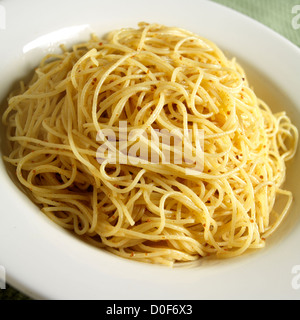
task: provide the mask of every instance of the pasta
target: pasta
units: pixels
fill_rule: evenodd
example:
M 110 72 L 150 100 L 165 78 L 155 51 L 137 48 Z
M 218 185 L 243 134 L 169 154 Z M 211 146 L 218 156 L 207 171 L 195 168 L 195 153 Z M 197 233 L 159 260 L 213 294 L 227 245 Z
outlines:
M 112 31 L 104 39 L 93 35 L 89 41 L 75 45 L 68 51 L 63 45 L 61 53 L 47 55 L 40 63 L 29 84 L 22 83 L 18 92 L 12 92 L 2 119 L 7 128 L 7 136 L 11 151 L 4 159 L 16 168 L 17 178 L 32 199 L 50 219 L 62 227 L 75 233 L 88 242 L 122 257 L 139 261 L 169 265 L 180 262 L 193 261 L 206 256 L 225 258 L 238 256 L 250 249 L 263 248 L 266 240 L 280 225 L 292 203 L 292 193 L 282 188 L 286 175 L 286 162 L 295 156 L 299 132 L 284 112 L 273 114 L 268 105 L 258 98 L 250 87 L 244 71 L 235 59 L 228 59 L 214 43 L 189 31 L 157 24 L 140 23 L 137 29 L 128 28 Z M 281 211 L 276 211 L 275 202 L 281 195 L 287 199 Z M 171 134 L 173 140 L 168 144 L 158 140 Z M 156 162 L 144 157 L 150 154 L 156 155 Z M 151 135 L 155 137 L 156 144 L 148 139 Z M 122 136 L 126 128 L 130 136 Z

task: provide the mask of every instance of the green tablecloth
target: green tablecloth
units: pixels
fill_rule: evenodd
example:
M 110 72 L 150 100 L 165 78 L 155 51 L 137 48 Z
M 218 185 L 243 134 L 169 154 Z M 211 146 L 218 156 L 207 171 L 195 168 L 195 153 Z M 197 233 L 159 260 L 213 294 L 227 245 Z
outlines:
M 215 2 L 225 5 L 253 18 L 254 19 L 266 25 L 288 39 L 295 44 L 300 47 L 300 17 L 296 16 L 300 14 L 300 0 L 212 0 Z
M 245 14 L 266 25 L 285 37 L 295 44 L 300 47 L 300 28 L 297 27 L 300 26 L 300 19 L 297 18 L 297 14 L 300 14 L 300 10 L 296 10 L 296 5 L 300 5 L 300 0 L 211 0 L 232 8 Z M 6 289 L 0 289 L 0 300 L 21 300 L 28 299 L 28 297 L 16 290 L 8 284 L 6 284 Z M 293 14 L 293 9 L 295 6 L 295 11 Z

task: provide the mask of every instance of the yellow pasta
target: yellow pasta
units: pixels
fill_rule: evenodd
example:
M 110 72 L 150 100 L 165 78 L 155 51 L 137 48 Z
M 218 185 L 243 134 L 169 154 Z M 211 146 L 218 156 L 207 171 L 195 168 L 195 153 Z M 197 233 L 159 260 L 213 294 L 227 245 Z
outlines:
M 4 159 L 15 167 L 18 179 L 33 200 L 49 218 L 64 228 L 73 231 L 91 244 L 110 251 L 122 257 L 139 261 L 169 265 L 180 262 L 191 261 L 208 256 L 224 258 L 242 255 L 246 250 L 264 247 L 266 238 L 276 230 L 287 213 L 292 201 L 292 193 L 281 188 L 286 176 L 285 162 L 293 158 L 297 148 L 298 131 L 284 112 L 274 114 L 266 104 L 258 98 L 250 87 L 243 69 L 234 59 L 230 59 L 211 41 L 183 29 L 155 24 L 140 23 L 138 28 L 126 28 L 110 32 L 103 40 L 93 35 L 89 41 L 73 46 L 71 50 L 63 48 L 61 54 L 50 54 L 42 60 L 31 81 L 12 94 L 2 120 L 7 127 L 7 137 L 12 151 Z M 275 212 L 274 205 L 278 195 L 284 195 L 287 200 L 282 212 Z M 163 144 L 160 140 L 174 132 L 180 143 Z M 190 160 L 200 160 L 201 170 Z M 141 156 L 156 155 L 156 161 Z M 132 135 L 123 137 L 124 129 Z M 99 155 L 102 146 L 107 151 Z M 187 152 L 190 156 L 180 162 Z M 152 134 L 154 141 L 148 139 Z

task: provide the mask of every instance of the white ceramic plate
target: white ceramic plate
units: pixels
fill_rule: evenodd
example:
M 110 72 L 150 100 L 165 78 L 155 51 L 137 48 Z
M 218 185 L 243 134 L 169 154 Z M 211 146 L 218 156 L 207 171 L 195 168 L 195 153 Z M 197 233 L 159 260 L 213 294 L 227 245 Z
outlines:
M 166 267 L 143 264 L 122 259 L 87 245 L 59 228 L 46 218 L 18 189 L 5 170 L 4 164 L 0 162 L 0 264 L 5 271 L 7 282 L 34 298 L 43 299 L 294 299 L 300 298 L 300 281 L 298 273 L 300 262 L 300 220 L 299 153 L 289 167 L 287 185 L 294 192 L 295 198 L 291 212 L 278 231 L 268 242 L 265 249 L 232 260 L 203 262 L 189 267 L 171 269 Z M 266 100 L 274 111 L 284 109 L 300 129 L 300 50 L 284 38 L 260 24 L 234 11 L 209 1 L 189 0 L 153 0 L 149 1 L 133 0 L 96 1 L 90 0 L 81 1 L 67 0 L 36 1 L 32 0 L 22 1 L 1 1 L 5 14 L 5 29 L 0 29 L 0 60 L 1 78 L 0 97 L 2 101 L 16 81 L 27 75 L 37 64 L 40 58 L 48 51 L 54 51 L 61 42 L 71 43 L 88 38 L 91 32 L 101 35 L 115 28 L 131 26 L 135 27 L 139 21 L 156 22 L 185 28 L 215 41 L 222 49 L 238 58 L 248 73 L 250 81 L 259 96 Z

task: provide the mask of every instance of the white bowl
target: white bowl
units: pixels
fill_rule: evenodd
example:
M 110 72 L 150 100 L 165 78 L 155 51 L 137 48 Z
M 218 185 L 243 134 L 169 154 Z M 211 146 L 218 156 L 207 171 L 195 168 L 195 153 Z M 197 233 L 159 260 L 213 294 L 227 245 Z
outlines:
M 291 211 L 278 230 L 267 242 L 266 248 L 229 260 L 200 260 L 197 264 L 172 269 L 167 267 L 128 261 L 86 244 L 57 226 L 40 212 L 18 188 L 6 169 L 4 163 L 0 161 L 0 264 L 6 275 L 6 281 L 26 294 L 37 299 L 246 299 L 298 299 L 300 295 L 299 267 L 300 263 L 300 187 L 299 152 L 289 165 L 286 187 L 293 191 L 295 197 Z M 229 56 L 235 56 L 245 68 L 256 93 L 270 105 L 273 111 L 286 110 L 296 126 L 300 129 L 300 50 L 286 39 L 257 22 L 232 10 L 208 1 L 157 0 L 145 1 L 134 0 L 96 1 L 91 0 L 79 1 L 36 1 L 32 0 L 22 1 L 1 1 L 1 13 L 5 12 L 5 26 L 0 31 L 1 52 L 0 57 L 1 80 L 0 101 L 3 101 L 16 81 L 26 77 L 46 52 L 55 51 L 61 42 L 69 44 L 89 38 L 91 31 L 101 35 L 113 29 L 130 26 L 135 27 L 139 21 L 155 22 L 181 27 L 197 33 L 216 42 Z M 6 144 L 1 127 L 1 145 Z

